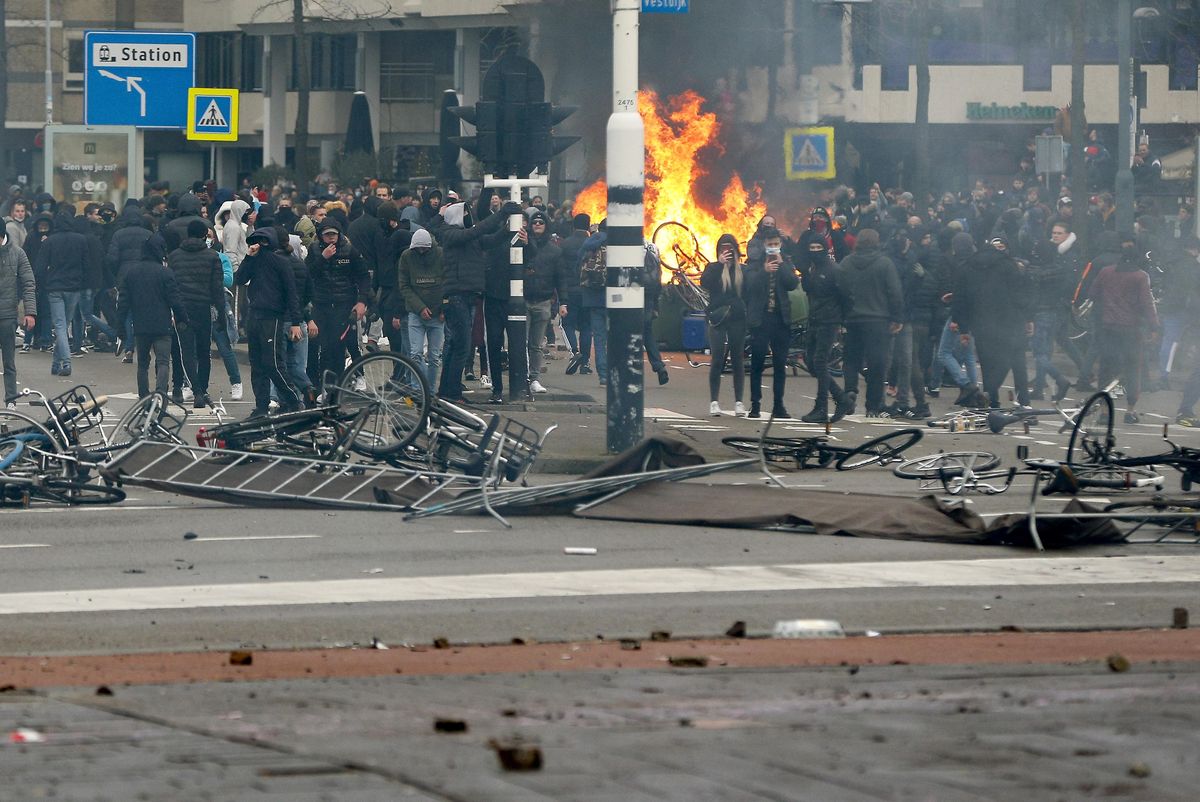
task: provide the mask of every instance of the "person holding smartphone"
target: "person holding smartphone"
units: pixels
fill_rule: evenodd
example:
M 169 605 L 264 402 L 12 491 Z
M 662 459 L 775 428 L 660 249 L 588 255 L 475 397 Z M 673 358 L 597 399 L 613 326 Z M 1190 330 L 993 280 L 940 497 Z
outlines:
M 786 362 L 790 337 L 791 308 L 789 293 L 799 285 L 799 278 L 793 263 L 783 255 L 783 238 L 776 227 L 760 230 L 764 252 L 749 261 L 745 276 L 747 316 L 747 323 L 751 339 L 750 406 L 748 417 L 757 419 L 761 414 L 762 378 L 768 349 L 771 353 L 773 373 L 773 402 L 772 415 L 777 418 L 791 417 L 784 405 L 784 393 L 787 369 Z
M 719 399 L 721 378 L 726 357 L 731 360 L 733 369 L 734 415 L 744 415 L 746 411 L 742 400 L 744 387 L 744 346 L 747 329 L 745 295 L 745 271 L 740 261 L 740 250 L 736 238 L 730 234 L 722 234 L 717 243 L 717 261 L 708 264 L 701 277 L 701 287 L 708 294 L 709 302 L 707 310 L 708 330 L 711 358 L 709 375 L 710 397 L 710 414 L 717 416 L 721 414 Z

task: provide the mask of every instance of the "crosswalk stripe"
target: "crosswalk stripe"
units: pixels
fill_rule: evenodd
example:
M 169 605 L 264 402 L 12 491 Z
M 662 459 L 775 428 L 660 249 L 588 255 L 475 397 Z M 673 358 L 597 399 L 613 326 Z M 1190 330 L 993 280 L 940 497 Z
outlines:
M 194 586 L 138 587 L 0 594 L 0 615 L 176 609 L 366 603 L 704 593 L 796 591 L 878 588 L 1122 585 L 1127 584 L 1200 583 L 1200 556 L 1134 556 L 1113 558 L 1022 558 L 889 562 L 725 566 L 429 576 Z

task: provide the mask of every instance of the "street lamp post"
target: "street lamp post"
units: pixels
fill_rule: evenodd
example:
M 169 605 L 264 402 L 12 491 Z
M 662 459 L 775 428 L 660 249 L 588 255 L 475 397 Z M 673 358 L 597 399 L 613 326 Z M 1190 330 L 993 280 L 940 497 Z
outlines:
M 1117 171 L 1115 182 L 1116 227 L 1119 232 L 1132 232 L 1134 208 L 1132 164 L 1134 89 L 1133 85 L 1131 40 L 1132 0 L 1119 0 L 1117 23 L 1118 63 L 1118 97 L 1119 119 L 1118 124 Z

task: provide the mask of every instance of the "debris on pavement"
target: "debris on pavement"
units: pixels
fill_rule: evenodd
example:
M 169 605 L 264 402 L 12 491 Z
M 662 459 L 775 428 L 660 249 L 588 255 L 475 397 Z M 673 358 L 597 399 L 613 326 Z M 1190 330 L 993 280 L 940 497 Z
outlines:
M 494 750 L 503 769 L 507 771 L 537 771 L 543 768 L 543 755 L 539 747 L 522 743 L 518 741 L 501 742 L 495 739 L 488 740 L 488 746 Z
M 433 645 L 435 649 L 447 649 L 450 645 L 448 639 L 445 637 L 436 637 L 433 641 Z
M 667 659 L 670 666 L 681 668 L 698 668 L 707 667 L 709 662 L 709 658 L 705 656 L 687 655 L 683 656 L 669 656 Z
M 388 650 L 389 648 L 386 644 L 381 641 L 378 637 L 372 637 L 371 642 L 371 648 L 378 650 Z
M 738 620 L 733 623 L 725 632 L 725 637 L 736 638 L 743 638 L 747 637 L 747 630 L 746 621 Z
M 622 650 L 632 651 L 641 650 L 641 642 L 635 639 L 621 639 L 619 643 Z
M 29 728 L 17 728 L 10 733 L 9 737 L 9 741 L 16 744 L 45 742 L 46 738 L 44 734 L 36 730 Z
M 669 641 L 671 638 L 671 632 L 664 630 L 656 630 L 651 632 L 650 641 L 659 642 Z
M 230 652 L 229 661 L 230 665 L 239 666 L 248 666 L 253 664 L 253 653 L 245 650 L 235 650 Z
M 566 555 L 589 556 L 597 555 L 598 551 L 596 548 L 588 547 L 564 547 L 563 551 Z
M 1128 770 L 1128 774 L 1133 777 L 1140 778 L 1148 778 L 1151 774 L 1151 769 L 1146 763 L 1139 761 L 1132 764 Z
M 184 534 L 183 537 L 184 540 L 196 540 L 199 536 L 197 533 L 189 531 Z
M 100 696 L 114 696 L 114 693 L 110 687 L 106 685 L 99 685 L 95 691 L 95 695 Z
M 772 637 L 790 639 L 821 638 L 845 638 L 845 633 L 839 621 L 815 619 L 798 619 L 794 620 L 780 620 L 775 623 Z
M 1187 608 L 1179 607 L 1173 608 L 1173 621 L 1172 626 L 1176 629 L 1186 629 L 1189 625 L 1189 612 Z
M 1114 653 L 1107 658 L 1106 662 L 1109 669 L 1115 673 L 1127 672 L 1131 667 L 1130 661 L 1122 655 L 1118 653 Z
M 464 733 L 468 731 L 468 726 L 466 721 L 458 719 L 440 718 L 436 718 L 434 724 L 434 728 L 435 732 L 444 733 Z

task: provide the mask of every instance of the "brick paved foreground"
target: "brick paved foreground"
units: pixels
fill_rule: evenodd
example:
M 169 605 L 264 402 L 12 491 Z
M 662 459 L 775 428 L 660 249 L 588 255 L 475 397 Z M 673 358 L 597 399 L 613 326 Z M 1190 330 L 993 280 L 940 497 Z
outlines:
M 1134 662 L 1127 672 L 1113 672 L 1102 660 L 1076 664 L 959 666 L 873 665 L 814 668 L 693 668 L 224 682 L 172 685 L 113 686 L 114 696 L 96 696 L 93 688 L 0 694 L 0 723 L 7 737 L 0 749 L 0 799 L 194 799 L 383 800 L 406 799 L 515 800 L 938 800 L 1193 800 L 1200 771 L 1200 662 Z M 545 757 L 541 771 L 504 772 L 487 743 L 492 739 L 537 744 Z M 436 733 L 437 718 L 466 722 L 462 734 Z

